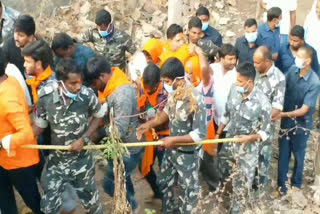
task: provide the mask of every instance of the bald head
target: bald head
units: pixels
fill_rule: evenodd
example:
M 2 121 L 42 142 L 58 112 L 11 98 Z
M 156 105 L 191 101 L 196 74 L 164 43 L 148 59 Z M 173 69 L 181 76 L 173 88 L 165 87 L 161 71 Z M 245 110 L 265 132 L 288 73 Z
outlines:
M 268 47 L 264 46 L 261 46 L 257 48 L 254 54 L 255 55 L 256 55 L 266 60 L 268 60 L 272 61 L 272 54 Z
M 257 71 L 261 74 L 265 74 L 269 70 L 272 65 L 272 54 L 270 50 L 265 46 L 259 46 L 261 47 L 257 48 L 254 54 L 253 61 L 254 59 L 254 65 Z

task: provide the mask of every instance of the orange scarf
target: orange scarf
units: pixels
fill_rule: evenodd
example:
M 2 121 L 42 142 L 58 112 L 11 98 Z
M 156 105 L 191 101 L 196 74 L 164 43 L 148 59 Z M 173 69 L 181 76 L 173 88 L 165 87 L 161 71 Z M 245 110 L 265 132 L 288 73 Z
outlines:
M 213 120 L 209 122 L 207 130 L 207 135 L 206 140 L 214 139 L 215 137 L 215 131 L 214 124 Z M 205 151 L 210 155 L 212 156 L 216 154 L 217 146 L 219 144 L 205 144 L 203 147 L 204 151 Z
M 194 87 L 198 86 L 202 79 L 200 65 L 199 58 L 198 56 L 194 56 L 190 58 L 188 62 L 190 61 L 192 65 L 192 75 L 193 79 L 192 84 Z M 187 71 L 190 69 L 189 68 L 185 66 L 185 69 L 187 73 L 191 73 Z
M 157 91 L 156 91 L 152 94 L 151 95 L 146 92 L 144 87 L 143 84 L 143 79 L 141 82 L 141 86 L 143 90 L 144 94 L 139 98 L 138 103 L 138 108 L 140 108 L 144 106 L 147 100 L 147 98 L 152 107 L 155 107 L 157 104 L 157 100 L 158 96 L 162 89 L 162 82 L 160 82 L 159 87 L 158 85 Z
M 50 66 L 48 66 L 40 75 L 36 76 L 31 79 L 27 79 L 26 82 L 31 88 L 32 90 L 33 102 L 36 103 L 37 103 L 38 98 L 38 94 L 37 90 L 39 85 L 44 81 L 50 78 L 51 77 L 53 72 Z
M 149 40 L 148 40 L 144 46 L 143 50 L 144 50 L 149 53 L 152 59 L 154 64 L 156 64 L 158 63 L 158 59 L 161 54 L 163 51 L 163 45 L 162 41 L 158 39 L 153 38 Z
M 102 103 L 105 101 L 106 101 L 107 97 L 112 94 L 115 90 L 121 86 L 126 84 L 130 84 L 130 82 L 124 72 L 117 67 L 113 67 L 111 70 L 113 71 L 112 75 L 105 88 L 103 92 L 98 91 L 99 102 Z
M 141 172 L 143 176 L 146 176 L 150 171 L 154 161 L 154 146 L 146 146 L 145 148 L 145 152 L 141 162 Z M 157 91 L 150 95 L 145 91 L 143 84 L 143 80 L 141 80 L 141 86 L 143 90 L 144 94 L 139 98 L 138 103 L 138 108 L 140 108 L 144 106 L 147 100 L 147 98 L 152 107 L 155 107 L 157 104 L 157 100 L 158 96 L 162 89 L 162 82 L 160 82 L 159 87 L 158 85 Z M 145 133 L 146 141 L 151 142 L 154 140 L 152 131 L 151 130 Z M 166 131 L 161 131 L 155 134 L 161 135 L 165 135 L 168 136 L 169 134 L 169 130 L 164 130 Z
M 145 149 L 144 155 L 141 162 L 141 172 L 143 176 L 144 176 L 148 175 L 154 162 L 154 146 L 146 146 Z M 145 133 L 145 135 L 147 142 L 151 142 L 154 140 L 152 131 L 149 131 Z M 170 133 L 168 128 L 168 130 L 160 131 L 156 133 L 159 136 L 169 136 Z
M 170 47 L 168 42 L 167 41 L 164 45 L 164 49 L 162 53 L 159 57 L 160 61 L 160 67 L 162 67 L 166 60 L 170 58 L 174 57 L 178 59 L 182 62 L 183 65 L 185 65 L 188 60 L 191 56 L 189 52 L 189 46 L 185 44 L 183 45 L 176 51 L 175 52 L 171 51 Z

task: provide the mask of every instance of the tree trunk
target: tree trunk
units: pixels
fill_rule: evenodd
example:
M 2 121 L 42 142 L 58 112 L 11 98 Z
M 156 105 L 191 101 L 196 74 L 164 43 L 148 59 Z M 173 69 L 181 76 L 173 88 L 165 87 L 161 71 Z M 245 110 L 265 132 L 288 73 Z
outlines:
M 168 0 L 168 27 L 172 24 L 177 24 L 182 25 L 182 7 L 183 1 L 181 0 Z

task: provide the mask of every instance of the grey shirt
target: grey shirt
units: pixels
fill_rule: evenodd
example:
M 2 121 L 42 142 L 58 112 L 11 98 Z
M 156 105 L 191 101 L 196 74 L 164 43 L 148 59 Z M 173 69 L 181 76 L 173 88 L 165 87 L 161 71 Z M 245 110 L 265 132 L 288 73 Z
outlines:
M 136 129 L 139 124 L 137 116 L 131 116 L 133 115 L 137 115 L 138 113 L 136 92 L 134 88 L 129 84 L 125 84 L 117 88 L 112 94 L 108 96 L 107 100 L 108 108 L 113 110 L 114 121 L 119 133 L 121 139 L 123 143 L 127 143 L 138 142 L 136 135 Z M 139 146 L 134 148 L 128 148 L 129 152 L 133 154 L 138 152 L 142 149 Z M 109 117 L 105 117 L 105 123 L 109 125 Z M 109 129 L 106 129 L 106 136 L 109 136 Z

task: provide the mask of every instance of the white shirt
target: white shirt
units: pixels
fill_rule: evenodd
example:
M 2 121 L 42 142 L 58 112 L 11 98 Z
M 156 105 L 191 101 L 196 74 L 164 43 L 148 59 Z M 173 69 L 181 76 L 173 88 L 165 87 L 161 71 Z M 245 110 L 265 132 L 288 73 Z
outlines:
M 25 96 L 28 106 L 32 106 L 32 104 L 30 94 L 28 88 L 24 79 L 20 71 L 14 64 L 8 63 L 6 68 L 5 73 L 6 75 L 14 77 L 18 81 L 22 88 L 24 92 Z
M 316 1 L 315 1 L 311 10 L 307 16 L 304 24 L 305 32 L 305 39 L 306 43 L 310 45 L 315 49 L 317 53 L 318 60 L 320 63 L 320 39 L 319 41 L 320 35 L 320 21 L 316 13 Z
M 282 19 L 280 25 L 280 34 L 290 35 L 289 34 L 291 28 L 290 15 L 290 11 L 295 11 L 297 8 L 297 0 L 264 0 L 264 3 L 266 3 L 266 9 L 268 10 L 273 7 L 279 7 L 282 11 Z M 267 14 L 265 11 L 264 16 L 264 21 L 267 21 Z
M 214 63 L 209 66 L 211 67 L 213 71 L 214 87 L 214 92 L 215 110 L 214 119 L 216 124 L 219 126 L 223 115 L 225 112 L 225 107 L 230 90 L 232 85 L 236 82 L 237 76 L 236 69 L 231 70 L 223 74 L 223 68 L 221 63 Z

